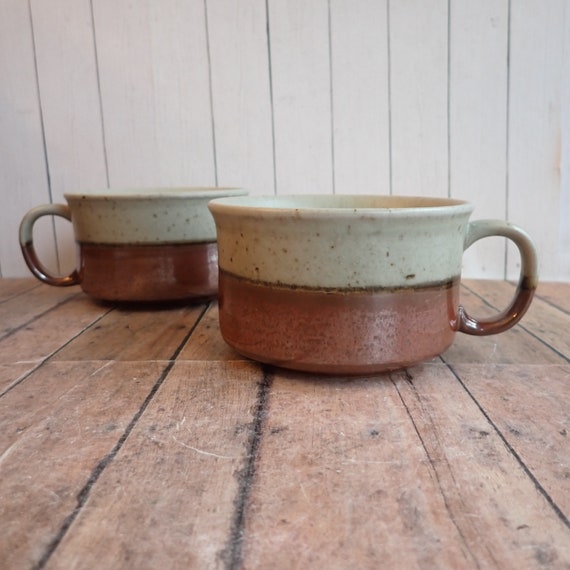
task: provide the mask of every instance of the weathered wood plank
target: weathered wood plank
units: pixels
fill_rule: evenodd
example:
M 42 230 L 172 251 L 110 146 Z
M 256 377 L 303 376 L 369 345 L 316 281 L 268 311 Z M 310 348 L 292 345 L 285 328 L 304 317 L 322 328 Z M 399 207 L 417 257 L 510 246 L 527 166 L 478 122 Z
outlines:
M 51 363 L 45 364 L 16 388 L 0 399 L 0 517 L 2 529 L 0 538 L 3 568 L 34 568 L 49 545 L 57 536 L 61 526 L 82 500 L 80 493 L 103 459 L 110 454 L 162 373 L 166 363 L 113 363 L 105 362 Z
M 42 314 L 38 318 L 27 321 L 24 326 L 0 340 L 0 394 L 26 373 L 38 367 L 46 359 L 100 318 L 111 309 L 95 304 L 83 295 L 78 295 Z
M 40 286 L 40 282 L 35 279 L 31 278 L 4 278 L 0 280 L 0 303 L 4 303 L 12 298 L 23 294 L 32 289 Z
M 32 207 L 49 201 L 50 185 L 43 134 L 40 100 L 36 72 L 36 57 L 29 3 L 18 0 L 5 0 L 0 3 L 0 99 L 0 161 L 0 187 L 2 191 L 3 201 L 0 213 L 0 276 L 29 276 L 28 271 L 18 246 L 18 226 L 24 213 Z M 52 225 L 38 223 L 36 227 L 35 239 L 40 256 L 47 267 L 56 267 L 54 234 Z
M 570 358 L 570 314 L 561 311 L 539 298 L 535 298 L 528 311 L 520 322 L 520 326 L 536 336 L 549 346 L 556 350 L 565 357 L 568 362 Z M 505 281 L 499 282 L 495 281 L 475 280 L 464 282 L 468 287 L 498 309 L 503 310 L 508 304 L 515 293 L 515 286 L 511 283 Z
M 342 0 L 330 0 L 331 85 L 332 97 L 334 161 L 335 193 L 361 193 L 388 194 L 390 190 L 390 160 L 389 77 L 387 0 L 372 2 L 365 0 L 346 2 Z
M 442 355 L 443 360 L 448 363 L 495 363 L 562 364 L 566 360 L 539 340 L 519 326 L 515 327 L 501 334 L 488 336 L 474 336 L 458 333 L 451 348 Z M 461 303 L 472 316 L 476 318 L 490 317 L 498 312 L 464 286 L 461 291 Z
M 81 294 L 79 287 L 67 287 L 63 288 L 44 285 L 38 287 L 34 287 L 19 295 L 12 296 L 11 298 L 0 304 L 0 338 L 38 317 L 42 314 L 75 297 Z
M 4 391 L 24 377 L 29 372 L 39 365 L 39 362 L 16 362 L 0 363 L 0 397 Z
M 206 304 L 191 305 L 167 307 L 154 306 L 118 307 L 109 313 L 94 326 L 63 348 L 54 358 L 58 360 L 169 360 L 205 310 Z
M 42 122 L 49 164 L 50 198 L 53 202 L 65 203 L 63 193 L 69 191 L 78 191 L 85 188 L 104 188 L 108 186 L 101 105 L 97 73 L 96 44 L 91 15 L 92 2 L 88 0 L 54 0 L 48 3 L 36 0 L 30 0 L 30 9 L 36 47 L 38 90 L 41 95 Z M 77 255 L 72 226 L 68 221 L 55 217 L 54 221 L 57 241 L 59 269 L 60 273 L 68 274 L 76 267 Z
M 410 0 L 405 2 L 389 2 L 391 146 L 392 178 L 391 194 L 448 196 L 448 189 L 448 18 L 448 3 L 441 0 Z
M 173 0 L 139 3 L 135 6 L 128 3 L 104 0 L 92 3 L 93 10 L 109 176 L 111 187 L 136 186 L 215 185 L 215 166 L 205 18 L 204 3 Z
M 570 533 L 470 397 L 444 365 L 431 364 L 412 369 L 410 377 L 403 373 L 360 380 L 324 379 L 284 373 L 276 374 L 270 393 L 255 477 L 246 514 L 243 554 L 245 568 L 425 568 L 540 567 L 540 560 L 555 560 L 562 567 L 570 562 L 567 546 Z
M 453 197 L 471 201 L 475 207 L 473 219 L 506 219 L 507 171 L 506 167 L 508 130 L 507 123 L 508 56 L 508 1 L 480 0 L 476 2 L 449 2 L 449 92 L 450 192 Z M 466 252 L 463 259 L 463 273 L 488 278 L 503 278 L 505 259 L 505 239 L 493 238 L 480 241 Z
M 275 143 L 276 192 L 280 194 L 318 193 L 329 194 L 333 192 L 333 174 L 328 10 L 328 3 L 324 0 L 305 2 L 301 0 L 268 1 L 269 39 L 270 43 Z
M 555 280 L 569 277 L 570 263 L 565 236 L 569 223 L 569 204 L 562 169 L 568 155 L 564 122 L 568 110 L 569 52 L 567 43 L 569 18 L 567 0 L 551 0 L 547 2 L 511 2 L 510 17 L 509 90 L 508 106 L 509 118 L 508 170 L 509 174 L 507 205 L 509 219 L 520 225 L 534 237 L 540 253 L 541 274 Z M 510 242 L 507 257 L 507 278 L 516 279 L 520 270 L 519 254 Z M 533 81 L 528 78 L 539 76 L 541 80 Z
M 222 186 L 242 186 L 257 194 L 271 194 L 275 191 L 274 182 L 273 141 L 271 107 L 266 8 L 265 2 L 236 2 L 232 0 L 218 0 L 204 3 L 207 12 L 208 34 L 211 60 L 212 98 L 213 117 L 216 141 L 216 160 L 218 171 L 218 184 Z
M 539 483 L 570 521 L 570 366 L 468 365 L 453 365 L 456 372 L 502 434 L 536 478 Z
M 566 283 L 546 282 L 540 282 L 536 292 L 537 296 L 558 307 L 564 311 L 570 314 L 570 284 Z
M 219 314 L 217 302 L 213 302 L 202 318 L 192 334 L 192 338 L 182 349 L 177 360 L 195 360 L 222 361 L 249 360 L 242 356 L 225 343 L 219 328 Z
M 226 549 L 238 505 L 236 501 L 249 451 L 260 373 L 257 367 L 245 363 L 219 364 L 182 362 L 175 365 L 113 462 L 104 472 L 79 515 L 46 568 L 82 567 L 156 569 L 218 568 L 231 567 Z

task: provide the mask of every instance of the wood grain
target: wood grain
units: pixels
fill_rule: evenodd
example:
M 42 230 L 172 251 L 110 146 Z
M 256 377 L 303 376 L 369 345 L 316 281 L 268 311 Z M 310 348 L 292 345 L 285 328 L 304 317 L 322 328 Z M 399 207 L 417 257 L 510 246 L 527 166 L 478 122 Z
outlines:
M 111 311 L 94 326 L 90 328 L 67 345 L 53 357 L 58 360 L 168 360 L 174 357 L 177 349 L 189 333 L 205 309 L 205 304 L 163 308 L 157 306 L 119 307 Z
M 15 295 L 0 304 L 0 338 L 15 331 L 15 330 L 38 317 L 42 314 L 82 294 L 79 287 L 67 287 L 61 288 L 42 285 L 37 287 L 32 287 L 26 292 L 19 295 Z
M 0 279 L 0 309 L 8 322 L 21 323 L 0 339 L 0 568 L 272 568 L 279 569 L 412 568 L 570 568 L 570 482 L 569 398 L 570 366 L 563 350 L 568 336 L 567 283 L 544 288 L 519 326 L 494 338 L 495 348 L 482 337 L 463 345 L 464 334 L 442 358 L 403 371 L 361 378 L 327 377 L 287 372 L 242 359 L 224 344 L 217 325 L 217 304 L 139 308 L 96 304 L 80 292 L 68 299 L 66 290 L 37 286 L 31 278 L 21 282 L 22 292 Z M 465 281 L 461 300 L 474 315 L 489 314 L 506 305 L 515 290 L 511 283 Z
M 0 340 L 0 394 L 21 378 L 23 374 L 39 367 L 47 359 L 84 331 L 88 327 L 99 320 L 109 309 L 95 304 L 84 295 L 78 294 L 66 302 L 60 304 L 28 321 L 22 326 Z M 42 290 L 49 297 L 50 293 L 46 289 Z
M 570 518 L 570 403 L 570 366 L 474 365 L 453 365 L 454 370 L 481 407 L 485 410 L 491 420 L 536 479 L 537 484 L 561 511 L 570 529 Z
M 46 364 L 0 400 L 0 518 L 2 525 L 0 536 L 0 549 L 4 568 L 35 567 L 70 515 L 82 505 L 84 493 L 115 447 L 160 376 L 166 363 L 57 362 Z
M 243 567 L 308 568 L 448 567 L 452 568 L 513 567 L 534 567 L 538 560 L 555 560 L 562 567 L 570 562 L 566 544 L 569 528 L 553 513 L 551 504 L 538 494 L 523 467 L 445 365 L 419 366 L 410 372 L 360 380 L 316 379 L 285 373 L 276 374 L 270 394 L 251 498 L 246 515 Z M 523 509 L 518 499 L 526 497 Z
M 567 284 L 560 282 L 539 282 L 536 294 L 537 296 L 565 312 L 570 314 L 570 296 L 567 290 Z
M 4 303 L 9 300 L 15 297 L 23 294 L 32 289 L 40 286 L 40 284 L 37 280 L 29 278 L 8 278 L 0 279 L 0 303 Z
M 260 373 L 256 367 L 244 363 L 222 364 L 185 362 L 176 364 L 120 451 L 98 481 L 82 510 L 47 567 L 55 569 L 63 566 L 148 569 L 159 568 L 233 568 L 226 551 L 236 510 L 241 476 L 247 461 Z

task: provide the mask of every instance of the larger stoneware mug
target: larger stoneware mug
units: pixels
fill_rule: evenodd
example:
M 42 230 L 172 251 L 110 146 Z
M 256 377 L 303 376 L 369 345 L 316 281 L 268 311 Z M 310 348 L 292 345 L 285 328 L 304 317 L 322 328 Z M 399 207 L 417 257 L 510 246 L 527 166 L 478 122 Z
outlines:
M 219 316 L 221 332 L 226 342 L 243 355 L 267 363 L 293 369 L 322 373 L 366 374 L 401 368 L 439 355 L 451 345 L 456 331 L 477 335 L 500 333 L 517 323 L 529 306 L 537 284 L 537 258 L 532 239 L 520 228 L 503 221 L 468 221 L 474 207 L 460 200 L 421 197 L 320 195 L 224 198 L 213 200 L 209 206 L 216 223 L 219 252 L 220 284 Z M 474 242 L 486 236 L 505 236 L 515 243 L 521 254 L 521 272 L 519 284 L 510 306 L 494 318 L 478 319 L 469 315 L 458 302 L 463 252 Z
M 174 301 L 215 296 L 218 289 L 216 230 L 207 205 L 211 199 L 224 196 L 237 196 L 246 194 L 246 190 L 222 188 L 141 188 L 135 189 L 83 191 L 65 194 L 67 204 L 45 204 L 26 212 L 21 222 L 19 235 L 21 248 L 28 267 L 39 280 L 54 286 L 80 285 L 84 292 L 96 299 L 108 301 Z M 57 215 L 72 221 L 75 239 L 79 247 L 79 260 L 77 269 L 67 276 L 56 276 L 46 269 L 37 256 L 33 241 L 33 227 L 38 218 L 47 215 Z

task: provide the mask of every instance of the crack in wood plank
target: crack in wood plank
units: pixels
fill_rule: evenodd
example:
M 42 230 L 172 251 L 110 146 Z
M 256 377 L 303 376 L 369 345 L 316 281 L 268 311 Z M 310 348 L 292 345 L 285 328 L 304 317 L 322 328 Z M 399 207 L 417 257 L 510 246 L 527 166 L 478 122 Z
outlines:
M 193 333 L 201 319 L 210 305 L 206 304 L 194 324 L 176 348 L 173 353 L 167 365 L 153 386 L 148 395 L 111 451 L 96 465 L 87 481 L 76 497 L 77 505 L 64 521 L 59 531 L 54 538 L 48 545 L 42 556 L 33 568 L 35 570 L 40 570 L 44 568 L 78 516 L 90 495 L 93 488 L 104 471 L 117 455 L 157 392 L 167 378 L 175 363 L 177 357 L 186 343 Z
M 471 550 L 465 535 L 442 484 L 438 463 L 443 462 L 452 480 L 454 487 L 457 488 L 457 482 L 445 454 L 440 458 L 436 459 L 433 454 L 434 450 L 427 442 L 422 434 L 422 431 L 415 418 L 413 413 L 400 390 L 396 381 L 391 376 L 391 380 L 397 392 L 415 431 L 428 460 L 431 473 L 441 496 L 442 500 L 451 522 L 456 529 L 466 553 L 470 561 L 477 568 L 481 568 L 476 557 Z M 439 439 L 437 428 L 437 423 L 433 421 L 430 412 L 425 407 L 413 381 L 414 379 L 407 369 L 403 371 L 406 381 L 410 387 L 415 398 L 421 409 L 422 414 L 426 417 L 432 429 L 431 433 L 435 436 L 437 443 L 436 449 L 443 449 L 442 443 Z
M 242 559 L 243 536 L 246 512 L 251 489 L 255 478 L 258 455 L 264 427 L 269 396 L 273 380 L 273 376 L 268 367 L 263 366 L 263 378 L 258 388 L 257 402 L 249 441 L 246 465 L 238 474 L 239 482 L 239 488 L 235 503 L 235 509 L 227 547 L 220 553 L 220 557 L 228 570 L 236 570 L 241 567 Z
M 537 490 L 543 497 L 547 503 L 564 525 L 570 529 L 570 520 L 542 485 L 504 434 L 492 419 L 487 412 L 465 384 L 457 372 L 452 365 L 447 365 L 451 372 L 486 419 L 493 428 L 505 446 L 532 482 Z

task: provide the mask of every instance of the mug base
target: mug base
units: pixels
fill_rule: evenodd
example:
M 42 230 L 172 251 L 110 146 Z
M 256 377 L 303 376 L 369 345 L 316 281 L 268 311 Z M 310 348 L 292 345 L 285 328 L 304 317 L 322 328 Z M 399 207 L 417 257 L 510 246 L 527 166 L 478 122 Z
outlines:
M 459 299 L 459 277 L 439 284 L 392 289 L 374 288 L 366 289 L 324 290 L 260 283 L 237 277 L 222 270 L 220 274 L 220 328 L 224 340 L 238 352 L 247 357 L 267 364 L 294 370 L 321 374 L 368 375 L 400 369 L 431 359 L 445 351 L 452 344 L 457 326 L 457 314 Z

